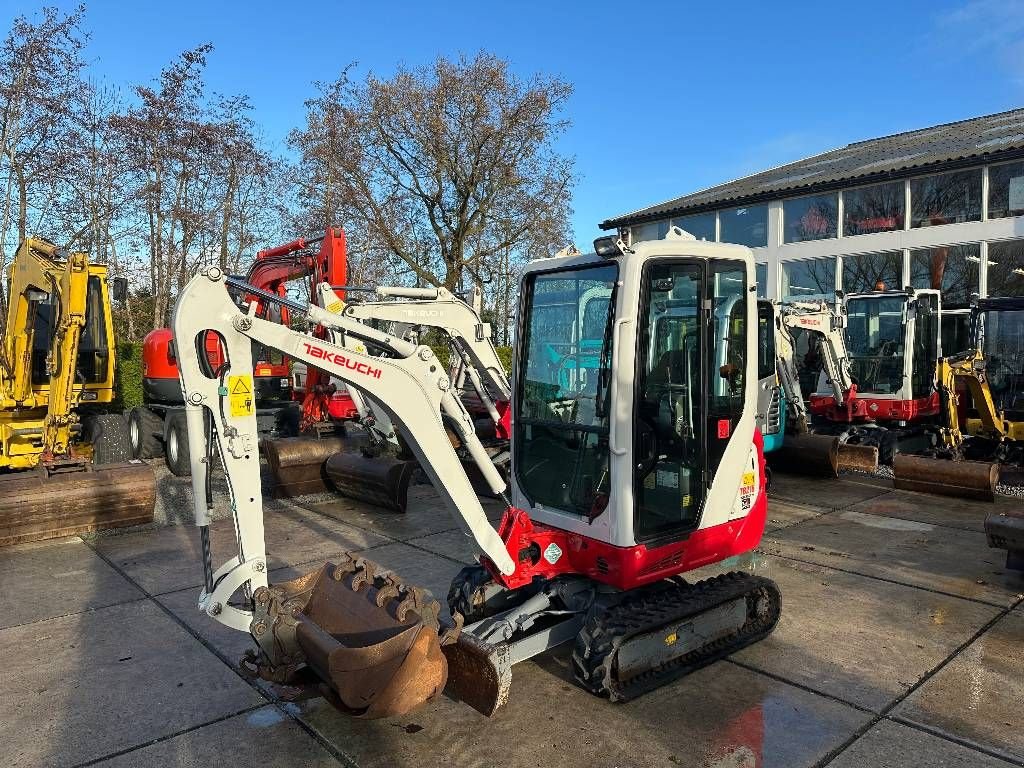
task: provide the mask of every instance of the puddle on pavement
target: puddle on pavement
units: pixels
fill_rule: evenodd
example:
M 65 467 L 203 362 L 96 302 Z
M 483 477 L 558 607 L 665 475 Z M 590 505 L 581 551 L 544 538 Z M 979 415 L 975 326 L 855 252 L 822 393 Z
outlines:
M 854 511 L 847 511 L 840 514 L 841 519 L 860 524 L 869 527 L 897 531 L 927 532 L 935 529 L 935 525 L 913 521 L 887 517 Z
M 264 728 L 273 726 L 279 724 L 287 719 L 287 715 L 275 706 L 267 706 L 249 714 L 246 719 L 246 723 L 251 726 L 259 728 Z M 281 706 L 293 716 L 298 716 L 300 711 L 296 704 L 288 703 Z

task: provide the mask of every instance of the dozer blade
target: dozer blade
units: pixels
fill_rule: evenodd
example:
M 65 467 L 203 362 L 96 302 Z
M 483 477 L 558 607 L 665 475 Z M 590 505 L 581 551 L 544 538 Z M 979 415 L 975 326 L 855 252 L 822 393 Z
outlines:
M 333 454 L 326 460 L 324 471 L 332 487 L 344 496 L 363 501 L 398 512 L 406 512 L 408 488 L 417 465 L 416 461 L 405 461 L 388 456 L 367 457 L 358 452 L 346 452 Z
M 432 699 L 444 689 L 447 677 L 447 662 L 440 646 L 454 642 L 461 625 L 442 623 L 438 602 L 427 599 L 421 589 L 406 587 L 371 561 L 346 557 L 337 565 L 329 563 L 295 580 L 259 589 L 254 594 L 255 613 L 250 630 L 262 650 L 255 667 L 262 677 L 280 683 L 293 682 L 303 667 L 313 670 L 321 682 L 321 691 L 335 706 L 351 715 L 370 719 L 403 716 Z
M 879 451 L 877 446 L 872 446 L 859 444 L 839 443 L 837 462 L 839 471 L 858 471 L 872 474 L 877 471 L 879 462 Z
M 507 702 L 511 685 L 513 663 L 507 646 L 493 645 L 468 632 L 461 632 L 456 643 L 443 647 L 448 664 L 448 694 L 462 701 L 488 717 Z
M 839 467 L 839 439 L 834 436 L 804 433 L 800 435 L 786 435 L 782 448 L 769 454 L 767 458 L 773 467 L 793 474 L 819 476 L 837 476 Z
M 999 473 L 999 465 L 980 462 L 960 461 L 896 454 L 893 462 L 894 486 L 898 489 L 994 502 Z
M 99 466 L 81 465 L 49 470 L 41 468 L 0 476 L 0 546 L 65 536 L 104 529 L 149 523 L 153 521 L 156 493 L 155 477 L 151 468 L 142 461 Z
M 274 483 L 274 491 L 277 496 L 289 497 L 326 492 L 328 488 L 324 465 L 328 457 L 349 448 L 349 441 L 341 437 L 316 438 L 298 437 L 297 438 L 267 439 L 261 441 L 261 448 L 267 460 Z

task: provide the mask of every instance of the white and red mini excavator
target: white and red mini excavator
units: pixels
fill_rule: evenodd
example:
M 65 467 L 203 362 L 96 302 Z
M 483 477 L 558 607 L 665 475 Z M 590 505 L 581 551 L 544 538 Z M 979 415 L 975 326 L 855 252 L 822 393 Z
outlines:
M 268 294 L 212 268 L 191 280 L 180 296 L 173 323 L 188 424 L 196 521 L 204 548 L 205 582 L 198 608 L 223 624 L 251 634 L 258 647 L 246 662 L 260 675 L 275 682 L 314 682 L 338 707 L 362 717 L 398 716 L 444 690 L 489 715 L 507 698 L 513 664 L 564 643 L 572 643 L 575 680 L 587 690 L 615 701 L 627 700 L 767 636 L 778 621 L 781 598 L 774 582 L 742 570 L 689 581 L 684 574 L 753 550 L 761 539 L 767 513 L 762 438 L 755 426 L 757 371 L 756 289 L 752 254 L 746 247 L 702 242 L 675 228 L 663 239 L 628 247 L 614 237 L 597 240 L 594 253 L 532 261 L 523 276 L 512 374 L 511 465 L 508 485 L 493 466 L 451 381 L 429 347 L 410 343 L 344 314 Z M 465 568 L 450 585 L 448 614 L 419 590 L 364 558 L 343 558 L 286 583 L 268 583 L 251 360 L 253 341 L 349 382 L 383 408 L 478 551 L 478 564 Z M 209 556 L 209 474 L 215 443 L 228 478 L 239 552 L 215 570 Z M 231 293 L 275 301 L 333 333 L 321 340 L 239 309 Z M 454 433 L 505 510 L 497 529 L 490 524 L 448 433 Z M 216 334 L 227 356 L 214 371 L 205 352 L 208 334 Z

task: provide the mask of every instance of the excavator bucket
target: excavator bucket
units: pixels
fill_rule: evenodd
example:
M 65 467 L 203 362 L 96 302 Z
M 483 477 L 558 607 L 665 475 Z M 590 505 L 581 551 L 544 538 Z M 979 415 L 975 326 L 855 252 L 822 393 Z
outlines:
M 393 511 L 404 512 L 406 508 L 408 488 L 416 466 L 416 462 L 399 460 L 385 455 L 374 457 L 365 456 L 361 450 L 368 442 L 357 438 L 331 436 L 327 438 L 302 437 L 263 441 L 261 446 L 266 457 L 275 483 L 275 493 L 279 496 L 289 497 L 334 491 L 348 497 L 374 504 Z
M 341 437 L 314 438 L 306 437 L 267 439 L 261 441 L 261 448 L 267 460 L 274 482 L 274 491 L 277 496 L 289 497 L 326 492 L 328 488 L 324 467 L 327 458 L 336 453 L 346 450 L 348 441 Z
M 999 465 L 982 462 L 956 461 L 901 454 L 897 454 L 893 460 L 894 484 L 897 489 L 907 490 L 994 502 L 999 475 Z
M 370 560 L 346 556 L 337 564 L 329 564 L 294 580 L 259 589 L 254 593 L 255 613 L 250 629 L 262 652 L 254 659 L 257 674 L 277 683 L 293 683 L 304 668 L 313 671 L 320 682 L 320 692 L 337 707 L 354 716 L 370 719 L 403 716 L 440 694 L 447 681 L 447 662 L 441 646 L 454 643 L 462 624 L 441 618 L 439 603 L 426 597 L 422 589 L 408 587 Z
M 326 461 L 325 472 L 333 488 L 344 496 L 365 501 L 398 512 L 406 512 L 408 488 L 417 465 L 416 461 L 406 461 L 383 455 L 374 457 L 367 457 L 358 452 L 335 453 Z
M 149 523 L 153 521 L 156 493 L 155 477 L 151 468 L 142 462 L 102 465 L 70 465 L 60 468 L 39 468 L 35 470 L 0 476 L 0 546 L 64 536 L 109 528 Z

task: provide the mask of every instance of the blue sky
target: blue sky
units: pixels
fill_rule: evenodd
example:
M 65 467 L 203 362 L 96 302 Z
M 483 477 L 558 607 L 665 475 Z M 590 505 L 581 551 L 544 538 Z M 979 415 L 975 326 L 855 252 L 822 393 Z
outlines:
M 1024 106 L 1024 0 L 903 1 L 841 3 L 529 2 L 232 2 L 184 0 L 168 3 L 95 1 L 87 5 L 88 51 L 94 74 L 124 88 L 156 77 L 162 67 L 182 50 L 209 40 L 215 45 L 206 76 L 212 91 L 249 94 L 268 140 L 282 152 L 288 129 L 301 123 L 313 80 L 333 80 L 347 63 L 358 62 L 357 72 L 388 76 L 399 62 L 415 67 L 437 56 L 487 49 L 509 59 L 518 73 L 546 72 L 559 75 L 576 86 L 567 114 L 574 123 L 559 144 L 562 151 L 576 157 L 579 179 L 573 199 L 576 244 L 587 249 L 603 219 L 853 141 Z M 5 0 L 11 15 L 33 11 L 37 5 Z

